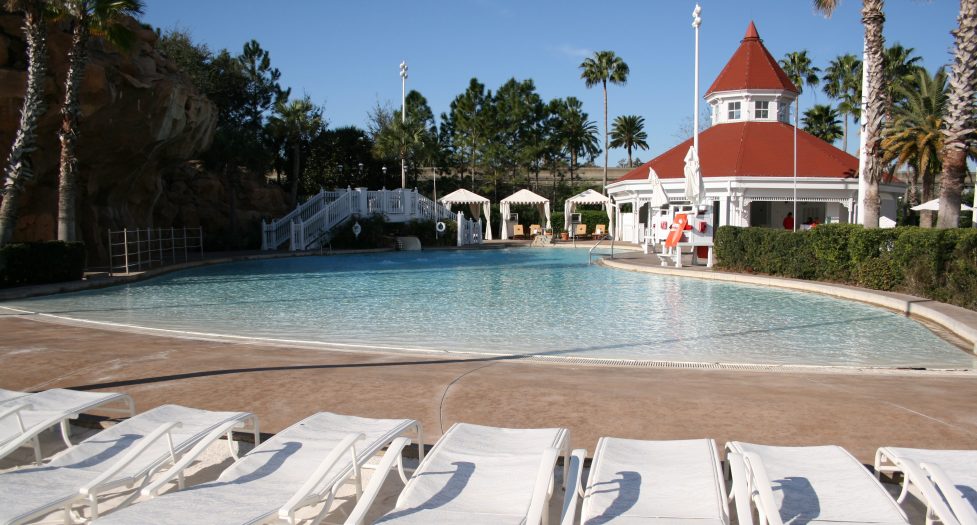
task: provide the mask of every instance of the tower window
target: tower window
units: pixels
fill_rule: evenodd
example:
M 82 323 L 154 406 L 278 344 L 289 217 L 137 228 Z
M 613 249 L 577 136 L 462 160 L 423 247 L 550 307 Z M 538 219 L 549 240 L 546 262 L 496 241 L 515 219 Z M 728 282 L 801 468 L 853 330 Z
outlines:
M 728 102 L 728 120 L 737 120 L 741 118 L 741 102 Z
M 769 101 L 755 101 L 755 118 L 760 119 L 769 119 Z

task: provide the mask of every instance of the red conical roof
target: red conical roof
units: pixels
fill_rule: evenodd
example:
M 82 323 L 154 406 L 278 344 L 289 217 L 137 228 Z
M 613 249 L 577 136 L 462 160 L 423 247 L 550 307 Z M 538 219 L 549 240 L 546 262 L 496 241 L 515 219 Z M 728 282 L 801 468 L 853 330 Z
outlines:
M 708 95 L 714 92 L 750 89 L 770 89 L 783 90 L 799 93 L 799 91 L 776 61 L 764 46 L 753 22 L 751 21 L 741 44 L 705 94 Z

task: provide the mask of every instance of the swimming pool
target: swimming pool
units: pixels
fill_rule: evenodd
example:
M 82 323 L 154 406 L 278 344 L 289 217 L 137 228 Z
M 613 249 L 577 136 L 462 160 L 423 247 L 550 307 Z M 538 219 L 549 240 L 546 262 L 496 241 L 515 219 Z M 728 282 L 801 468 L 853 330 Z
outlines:
M 7 306 L 69 318 L 179 331 L 327 344 L 360 345 L 392 350 L 424 350 L 715 363 L 952 368 L 974 368 L 974 357 L 944 341 L 921 324 L 884 309 L 818 295 L 755 286 L 627 272 L 589 264 L 586 249 L 521 249 L 409 252 L 246 261 L 192 269 L 125 286 L 2 303 Z

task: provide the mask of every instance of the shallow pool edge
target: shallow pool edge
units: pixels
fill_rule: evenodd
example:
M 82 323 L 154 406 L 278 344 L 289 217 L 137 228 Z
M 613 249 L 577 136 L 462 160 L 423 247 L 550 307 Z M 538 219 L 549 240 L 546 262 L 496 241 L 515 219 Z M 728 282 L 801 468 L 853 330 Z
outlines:
M 711 280 L 744 284 L 749 284 L 816 293 L 863 303 L 881 307 L 901 313 L 908 317 L 932 322 L 944 328 L 969 344 L 971 353 L 977 355 L 977 313 L 964 308 L 933 300 L 909 295 L 878 291 L 844 285 L 760 275 L 754 275 L 719 271 L 715 270 L 701 271 L 669 267 L 659 267 L 630 263 L 623 260 L 601 258 L 598 263 L 611 268 L 644 273 Z

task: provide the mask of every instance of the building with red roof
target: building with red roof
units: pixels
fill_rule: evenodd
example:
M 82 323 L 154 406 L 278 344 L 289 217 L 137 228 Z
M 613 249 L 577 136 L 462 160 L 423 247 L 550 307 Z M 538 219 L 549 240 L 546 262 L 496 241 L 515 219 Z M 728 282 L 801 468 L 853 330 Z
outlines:
M 784 217 L 794 209 L 793 195 L 796 181 L 798 225 L 810 218 L 820 222 L 853 222 L 858 183 L 858 158 L 802 130 L 797 131 L 797 178 L 794 177 L 794 130 L 791 112 L 799 91 L 763 44 L 752 21 L 739 46 L 707 91 L 704 98 L 711 108 L 711 126 L 699 134 L 699 157 L 701 174 L 705 183 L 706 201 L 712 202 L 714 226 L 726 225 L 782 227 Z M 647 207 L 653 191 L 649 179 L 651 168 L 658 174 L 670 202 L 684 202 L 684 158 L 694 140 L 689 138 L 608 185 L 608 194 L 618 205 L 616 236 L 620 240 L 640 242 L 653 211 Z M 881 184 L 882 216 L 895 219 L 897 199 L 905 191 L 902 184 Z

